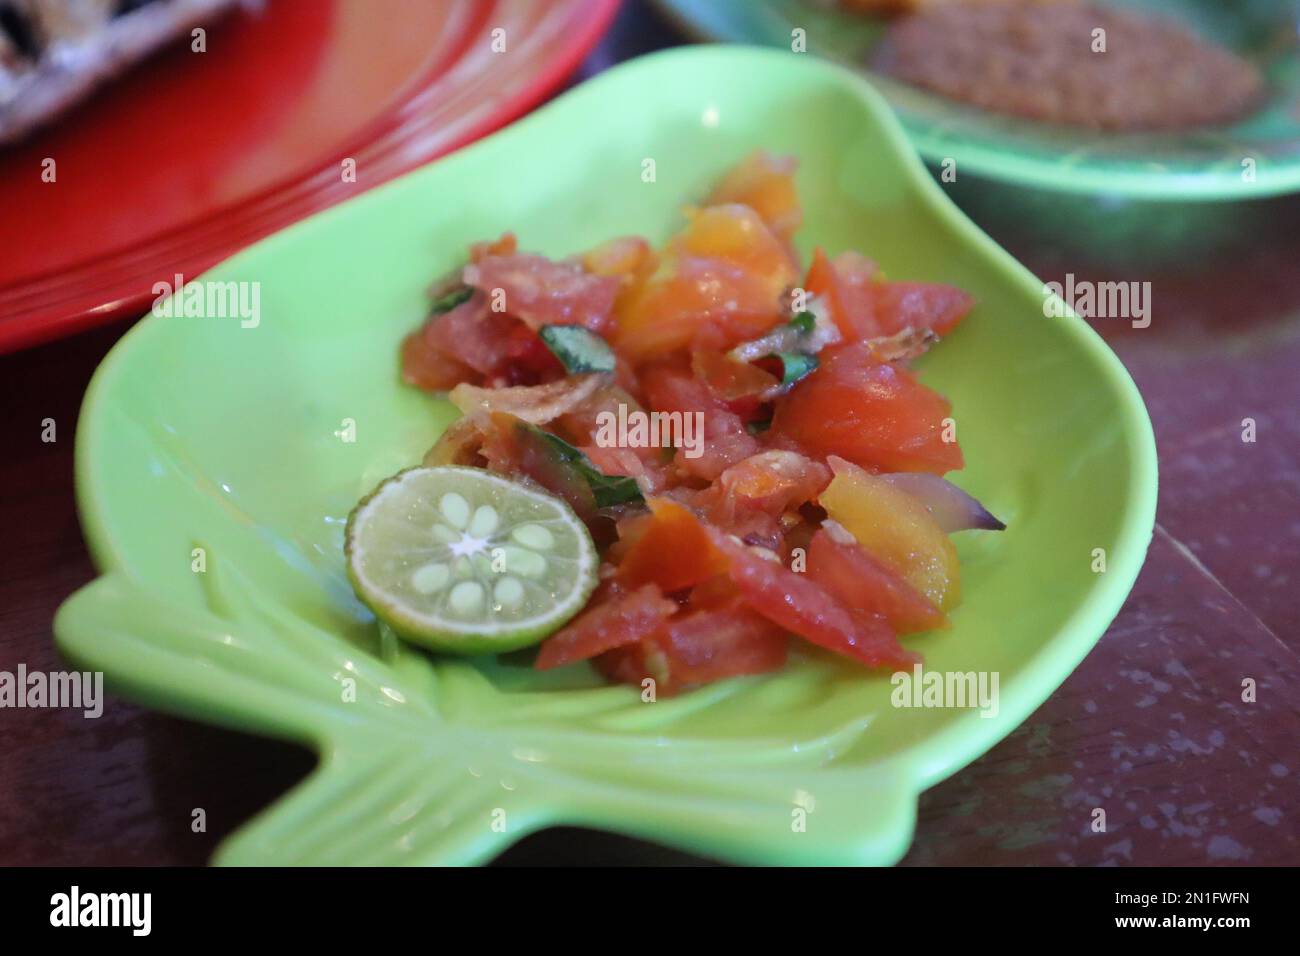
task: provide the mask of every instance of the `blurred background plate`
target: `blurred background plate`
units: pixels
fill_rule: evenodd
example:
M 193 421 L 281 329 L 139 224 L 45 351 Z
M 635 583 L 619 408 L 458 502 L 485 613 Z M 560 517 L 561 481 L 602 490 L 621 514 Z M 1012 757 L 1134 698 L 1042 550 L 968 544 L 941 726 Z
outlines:
M 957 181 L 944 184 L 950 194 L 983 228 L 1056 237 L 1068 259 L 1080 265 L 1145 270 L 1187 269 L 1213 256 L 1227 254 L 1243 240 L 1292 228 L 1295 221 L 1267 199 L 1300 190 L 1300 47 L 1296 44 L 1300 0 L 1100 0 L 1099 5 L 1164 14 L 1257 64 L 1265 75 L 1268 97 L 1258 110 L 1232 126 L 1168 132 L 1108 133 L 1043 124 L 980 110 L 893 79 L 866 67 L 887 29 L 888 19 L 843 11 L 831 0 L 655 0 L 659 10 L 695 39 L 791 47 L 793 29 L 805 30 L 807 51 L 865 72 L 897 112 L 911 141 L 933 169 L 948 159 L 956 160 Z M 1254 160 L 1247 176 L 1245 159 Z
M 194 53 L 183 40 L 107 87 L 49 128 L 0 153 L 0 352 L 14 350 L 148 308 L 153 283 L 196 275 L 251 241 L 478 138 L 527 111 L 563 81 L 607 29 L 619 0 L 384 0 L 382 10 L 371 0 L 269 0 L 259 10 L 243 10 L 209 27 L 205 53 Z M 341 162 L 356 160 L 356 182 L 344 182 Z M 41 180 L 46 158 L 55 160 L 55 182 Z M 496 29 L 504 29 L 505 51 L 492 52 Z
M 1295 39 L 1300 5 L 1291 0 L 1111 0 L 1101 5 L 1160 13 L 1176 18 L 1203 37 L 1218 42 L 1261 67 L 1270 92 L 1262 107 L 1238 123 L 1227 127 L 1173 132 L 1114 134 L 1042 124 L 979 110 L 869 70 L 872 79 L 897 111 L 913 143 L 931 164 L 958 154 L 962 170 L 1023 185 L 1077 192 L 1103 192 L 1145 198 L 1256 196 L 1300 189 L 1300 52 Z M 657 0 L 661 9 L 697 38 L 790 47 L 793 29 L 806 30 L 807 51 L 855 67 L 865 67 L 886 30 L 888 19 L 843 11 L 828 0 Z M 1247 182 L 1242 175 L 1242 158 L 1256 159 L 1256 179 Z

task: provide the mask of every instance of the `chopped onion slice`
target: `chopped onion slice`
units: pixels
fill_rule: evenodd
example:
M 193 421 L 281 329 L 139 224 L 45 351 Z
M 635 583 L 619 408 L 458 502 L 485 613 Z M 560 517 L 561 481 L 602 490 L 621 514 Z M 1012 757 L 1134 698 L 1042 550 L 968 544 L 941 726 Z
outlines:
M 462 413 L 468 416 L 478 413 L 506 412 L 534 425 L 543 425 L 571 411 L 591 395 L 608 377 L 601 374 L 586 374 L 573 376 L 543 385 L 494 388 L 482 388 L 463 383 L 453 388 L 448 397 Z
M 838 328 L 832 320 L 823 302 L 815 297 L 808 302 L 808 311 L 814 319 L 814 327 L 805 333 L 787 321 L 761 338 L 740 344 L 727 354 L 736 361 L 751 362 L 774 354 L 795 352 L 814 355 L 827 346 L 838 342 L 842 337 Z
M 1002 531 L 1007 526 L 994 516 L 976 499 L 944 478 L 933 474 L 903 472 L 879 475 L 878 477 L 920 500 L 926 506 L 945 533 L 972 529 Z

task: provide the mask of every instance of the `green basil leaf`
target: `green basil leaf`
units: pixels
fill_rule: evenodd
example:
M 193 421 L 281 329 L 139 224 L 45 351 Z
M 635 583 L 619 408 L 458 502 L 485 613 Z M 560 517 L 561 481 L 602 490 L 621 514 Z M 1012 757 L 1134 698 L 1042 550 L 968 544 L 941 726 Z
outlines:
M 453 288 L 432 300 L 430 307 L 430 316 L 440 315 L 450 311 L 454 308 L 467 301 L 472 297 L 474 290 L 468 286 L 459 286 Z
M 615 355 L 604 339 L 584 327 L 576 325 L 547 325 L 542 328 L 539 334 L 542 340 L 570 374 L 611 372 L 615 371 Z
M 801 380 L 813 372 L 819 366 L 819 361 L 816 355 L 801 353 L 781 352 L 783 353 L 774 353 L 774 357 L 782 361 L 783 371 L 782 384 L 791 385 Z
M 810 334 L 815 329 L 816 323 L 816 318 L 810 309 L 805 311 L 796 313 L 788 324 L 796 330 L 799 334 L 804 335 Z
M 557 436 L 535 426 L 531 426 L 547 442 L 560 460 L 572 466 L 582 477 L 591 489 L 597 508 L 644 500 L 634 478 L 627 476 L 608 476 L 599 471 L 583 452 Z

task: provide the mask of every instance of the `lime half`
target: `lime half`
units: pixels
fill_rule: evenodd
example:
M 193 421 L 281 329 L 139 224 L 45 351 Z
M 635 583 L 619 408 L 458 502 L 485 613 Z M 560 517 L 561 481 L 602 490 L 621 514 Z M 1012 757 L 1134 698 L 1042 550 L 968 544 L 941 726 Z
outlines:
M 567 504 L 552 495 L 478 468 L 442 466 L 410 468 L 384 481 L 352 511 L 347 524 L 345 545 L 349 576 L 359 597 L 381 620 L 406 639 L 438 650 L 467 654 L 498 653 L 536 643 L 572 618 L 585 604 L 597 581 L 598 557 L 589 532 Z

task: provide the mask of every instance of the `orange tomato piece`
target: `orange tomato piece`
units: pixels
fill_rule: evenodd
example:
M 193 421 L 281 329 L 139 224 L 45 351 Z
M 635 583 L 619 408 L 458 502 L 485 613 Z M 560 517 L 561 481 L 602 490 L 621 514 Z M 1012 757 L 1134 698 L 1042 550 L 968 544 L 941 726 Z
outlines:
M 724 502 L 731 506 L 725 510 L 752 509 L 775 515 L 814 499 L 829 483 L 832 475 L 826 466 L 795 452 L 783 450 L 767 450 L 752 456 L 726 469 L 719 478 L 716 485 Z
M 807 549 L 807 574 L 848 605 L 858 610 L 883 616 L 899 635 L 930 630 L 947 626 L 947 617 L 891 567 L 873 556 L 854 542 L 838 542 L 826 529 L 819 529 L 813 535 Z
M 918 382 L 908 370 L 880 360 L 865 342 L 826 350 L 821 366 L 776 403 L 771 429 L 820 457 L 837 454 L 874 471 L 923 471 L 940 475 L 963 466 L 962 452 L 956 441 L 946 441 L 946 423 L 952 409 L 947 399 Z
M 722 554 L 716 549 L 704 526 L 692 512 L 681 504 L 662 498 L 647 501 L 654 519 L 640 531 L 639 536 L 619 563 L 616 578 L 624 587 L 635 588 L 653 582 L 666 593 L 682 590 L 727 572 L 728 565 Z
M 794 156 L 777 156 L 762 150 L 756 150 L 727 172 L 710 193 L 706 204 L 715 205 L 737 203 L 750 207 L 759 215 L 777 237 L 787 242 L 802 223 L 802 213 L 794 180 L 798 162 Z
M 937 336 L 947 335 L 974 307 L 974 299 L 959 288 L 939 283 L 889 282 L 879 278 L 877 264 L 858 253 L 846 250 L 832 260 L 818 247 L 804 282 L 804 288 L 825 301 L 834 322 L 849 342 L 891 336 L 908 329 L 933 332 Z
M 685 229 L 669 242 L 661 269 L 644 284 L 617 304 L 615 329 L 611 337 L 615 348 L 635 363 L 689 346 L 701 332 L 707 333 L 710 347 L 724 349 L 761 334 L 783 320 L 782 298 L 787 287 L 795 282 L 798 274 L 789 253 L 753 209 L 733 203 L 694 211 Z
M 678 604 L 664 597 L 656 586 L 649 584 L 634 590 L 626 590 L 606 585 L 585 610 L 542 644 L 534 666 L 540 670 L 552 669 L 596 656 L 617 647 L 635 642 L 654 630 L 678 610 Z
M 762 394 L 780 384 L 777 376 L 751 363 L 733 359 L 727 353 L 709 349 L 699 349 L 692 352 L 691 365 L 694 376 L 709 387 L 710 391 L 733 411 L 748 420 L 756 413 L 762 404 Z
M 837 456 L 831 456 L 828 460 L 835 476 L 817 500 L 831 518 L 846 529 L 863 549 L 892 568 L 935 607 L 946 610 L 956 605 L 960 596 L 960 570 L 955 547 L 919 499 Z
M 626 236 L 606 241 L 585 253 L 582 258 L 584 268 L 590 273 L 601 276 L 613 276 L 629 278 L 644 278 L 653 272 L 657 264 L 656 257 L 648 241 L 642 237 Z

